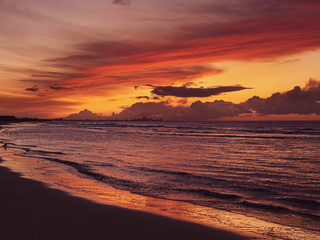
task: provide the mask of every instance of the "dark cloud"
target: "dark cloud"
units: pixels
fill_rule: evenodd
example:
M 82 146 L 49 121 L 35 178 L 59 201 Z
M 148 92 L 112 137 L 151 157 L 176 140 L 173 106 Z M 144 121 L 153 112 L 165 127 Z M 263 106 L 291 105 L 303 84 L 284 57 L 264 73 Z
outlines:
M 233 117 L 246 113 L 250 113 L 249 109 L 244 105 L 242 104 L 235 104 L 231 102 L 226 102 L 221 100 L 217 100 L 213 102 L 206 102 L 204 103 L 200 101 L 197 101 L 191 104 L 190 108 L 189 106 L 190 111 L 188 111 L 188 113 L 186 117 L 187 119 L 196 120 L 211 120 L 218 119 L 224 117 Z
M 35 92 L 39 91 L 39 89 L 36 85 L 30 88 L 27 88 L 24 90 L 28 91 Z
M 239 0 L 235 1 L 213 1 L 204 3 L 200 3 L 193 8 L 193 11 L 199 14 L 216 14 L 220 16 L 227 16 L 232 19 L 235 18 L 247 18 L 267 16 L 288 13 L 289 7 L 295 1 L 289 0 L 291 4 L 288 4 L 288 0 L 281 0 L 283 1 L 273 0 L 262 1 L 252 0 Z M 185 11 L 191 11 L 190 9 L 184 8 Z
M 189 82 L 185 83 L 181 86 L 188 88 L 188 87 L 196 85 L 196 84 L 192 82 Z
M 266 19 L 271 18 L 291 18 L 295 16 L 304 15 L 308 13 L 315 14 L 319 10 L 320 2 L 317 0 L 307 0 L 303 1 L 299 0 L 267 0 L 263 1 L 251 0 L 238 0 L 236 1 L 214 1 L 200 2 L 197 4 L 191 6 L 187 4 L 181 5 L 180 9 L 179 7 L 180 12 L 185 12 L 189 14 L 195 14 L 204 16 L 209 15 L 216 15 L 222 18 L 225 18 L 233 20 L 245 19 L 262 18 Z
M 132 3 L 131 2 L 130 0 L 113 0 L 112 2 L 115 4 L 124 6 L 128 6 Z
M 240 114 L 247 113 L 250 111 L 240 104 L 234 104 L 230 102 L 221 101 L 207 102 L 196 101 L 188 107 L 178 106 L 173 106 L 169 105 L 164 102 L 156 103 L 152 102 L 142 103 L 136 103 L 129 107 L 124 109 L 121 113 L 111 116 L 115 119 L 138 119 L 142 118 L 161 119 L 165 120 L 186 121 L 192 121 L 213 120 L 218 119 L 222 117 L 232 117 L 237 116 Z
M 320 81 L 310 80 L 309 81 L 304 88 L 296 87 L 289 91 L 281 93 L 275 93 L 271 96 L 267 98 L 261 98 L 257 96 L 253 97 L 242 103 L 237 104 L 223 101 L 205 102 L 198 101 L 194 102 L 189 106 L 173 106 L 165 102 L 158 102 L 136 103 L 131 106 L 126 108 L 121 112 L 112 116 L 115 119 L 139 119 L 144 117 L 148 118 L 170 120 L 195 121 L 214 120 L 225 117 L 235 117 L 240 116 L 243 114 L 254 116 L 255 114 L 260 115 L 309 114 L 315 114 L 320 115 Z
M 73 71 L 74 72 L 68 71 L 46 71 L 31 69 L 26 68 L 22 68 L 6 67 L 0 66 L 0 70 L 5 71 L 11 73 L 17 73 L 26 74 L 30 76 L 30 79 L 23 79 L 19 81 L 26 81 L 30 82 L 35 81 L 35 82 L 40 81 L 48 81 L 58 79 L 63 80 L 72 78 L 76 79 L 77 78 L 85 78 L 94 76 L 94 74 L 90 74 L 81 72 L 77 72 Z
M 85 81 L 80 81 L 83 79 L 87 79 L 95 76 L 94 75 L 94 74 L 83 73 L 77 72 L 63 72 L 45 71 L 26 69 L 19 69 L 21 70 L 15 71 L 22 73 L 31 75 L 30 76 L 30 78 L 26 79 L 21 79 L 18 81 L 32 83 L 43 86 L 41 87 L 44 88 L 48 88 L 54 90 L 68 90 L 70 91 L 75 89 L 76 88 L 82 88 L 86 89 L 90 88 L 90 83 L 88 84 L 87 85 Z M 62 87 L 58 85 L 62 82 L 66 81 L 69 80 L 77 81 L 81 84 L 77 84 L 77 86 L 73 87 Z M 32 87 L 25 90 L 32 91 Z M 9 69 L 10 71 L 14 71 L 14 69 Z
M 110 80 L 115 80 L 118 82 L 132 82 L 130 81 L 141 82 L 152 81 L 156 83 L 162 82 L 175 81 L 188 81 L 196 79 L 202 77 L 202 76 L 219 74 L 223 72 L 223 70 L 210 66 L 186 66 L 182 67 L 175 67 L 157 68 L 153 68 L 150 72 L 145 70 L 141 71 L 134 70 L 131 74 L 126 74 L 122 72 L 115 75 L 108 75 L 104 78 Z M 151 84 L 148 86 L 152 86 Z
M 102 116 L 98 114 L 91 112 L 90 110 L 84 109 L 85 110 L 78 112 L 80 113 L 71 114 L 63 119 L 67 120 L 105 120 L 108 118 L 103 116 Z
M 185 108 L 181 107 L 174 107 L 166 104 L 162 102 L 160 103 L 148 102 L 146 103 L 136 103 L 129 107 L 125 108 L 122 112 L 118 114 L 114 114 L 112 117 L 115 119 L 135 119 L 148 118 L 170 120 L 175 120 L 176 116 L 180 114 L 181 116 L 185 112 Z
M 31 77 L 36 78 L 44 78 L 53 79 L 60 78 L 61 80 L 65 79 L 76 78 L 84 78 L 94 76 L 93 74 L 82 73 L 78 72 L 50 72 L 38 71 L 32 73 Z
M 49 88 L 53 90 L 73 90 L 73 88 L 70 88 L 58 86 L 50 86 Z
M 211 88 L 189 88 L 185 86 L 178 87 L 168 86 L 156 86 L 151 92 L 154 94 L 161 96 L 165 96 L 186 97 L 208 97 L 214 95 L 219 95 L 219 94 L 228 92 L 244 90 L 245 89 L 249 89 L 241 86 L 223 86 Z
M 298 86 L 291 90 L 283 93 L 274 93 L 271 97 L 267 98 L 262 98 L 255 96 L 247 100 L 246 105 L 251 109 L 262 115 L 273 114 L 283 115 L 284 114 L 309 114 L 313 113 L 320 114 L 320 102 L 319 104 L 320 96 L 320 82 L 310 79 L 306 86 L 302 89 Z
M 149 100 L 151 98 L 147 96 L 137 96 L 136 99 L 145 99 Z

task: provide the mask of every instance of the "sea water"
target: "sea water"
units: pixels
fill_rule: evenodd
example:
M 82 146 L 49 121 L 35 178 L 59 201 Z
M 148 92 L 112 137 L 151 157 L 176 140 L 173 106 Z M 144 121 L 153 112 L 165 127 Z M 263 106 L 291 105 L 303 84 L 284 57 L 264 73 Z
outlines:
M 126 207 L 140 209 L 211 225 L 219 224 L 260 234 L 277 239 L 320 239 L 320 122 L 217 122 L 97 121 L 64 121 L 60 122 L 22 123 L 5 126 L 0 135 L 0 140 L 4 143 L 8 143 L 8 148 L 2 151 L 8 166 L 28 177 L 43 181 L 53 186 L 93 200 Z

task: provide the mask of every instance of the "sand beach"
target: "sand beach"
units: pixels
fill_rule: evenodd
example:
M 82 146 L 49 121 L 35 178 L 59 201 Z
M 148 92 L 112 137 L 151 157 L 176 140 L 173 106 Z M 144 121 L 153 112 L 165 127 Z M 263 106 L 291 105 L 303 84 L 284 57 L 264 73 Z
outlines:
M 232 240 L 249 239 L 234 233 L 195 224 L 148 213 L 95 203 L 85 199 L 69 195 L 65 192 L 55 189 L 48 188 L 45 184 L 32 180 L 24 178 L 6 168 L 1 166 L 0 169 L 0 190 L 1 194 L 0 207 L 1 216 L 0 220 L 1 232 L 1 240 L 18 239 L 88 239 L 112 239 L 116 240 L 125 239 L 138 239 L 142 240 L 157 239 L 228 239 Z

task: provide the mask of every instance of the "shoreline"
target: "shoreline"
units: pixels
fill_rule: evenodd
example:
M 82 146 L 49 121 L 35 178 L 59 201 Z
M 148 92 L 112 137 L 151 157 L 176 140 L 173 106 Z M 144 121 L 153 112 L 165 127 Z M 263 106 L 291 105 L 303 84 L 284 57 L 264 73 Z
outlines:
M 0 222 L 2 230 L 0 234 L 1 239 L 94 239 L 137 239 L 141 240 L 148 239 L 228 239 L 233 240 L 250 239 L 250 238 L 228 231 L 197 224 L 150 213 L 97 203 L 83 198 L 72 196 L 61 190 L 49 188 L 43 183 L 30 179 L 22 178 L 21 174 L 13 172 L 6 167 L 0 166 L 0 180 L 1 204 L 0 206 L 1 218 Z M 3 161 L 0 156 L 0 163 Z
M 205 235 L 202 239 L 304 239 L 318 239 L 318 232 L 299 226 L 293 226 L 266 220 L 257 216 L 250 216 L 250 211 L 245 210 L 240 213 L 212 208 L 208 208 L 202 205 L 193 204 L 188 202 L 172 202 L 168 199 L 164 200 L 170 202 L 162 202 L 161 198 L 154 198 L 129 192 L 117 188 L 113 189 L 112 185 L 98 184 L 89 183 L 90 178 L 78 176 L 78 172 L 71 172 L 72 179 L 64 175 L 65 171 L 69 172 L 69 167 L 64 166 L 62 172 L 60 164 L 56 170 L 54 164 L 51 173 L 40 169 L 47 169 L 48 165 L 42 165 L 37 156 L 31 156 L 20 154 L 20 150 L 24 153 L 33 152 L 38 150 L 33 148 L 42 144 L 27 145 L 23 142 L 16 142 L 12 139 L 4 134 L 0 141 L 0 168 L 5 168 L 5 174 L 8 172 L 23 181 L 30 180 L 39 184 L 42 189 L 40 196 L 43 197 L 44 189 L 51 189 L 60 191 L 64 195 L 66 201 L 70 202 L 70 196 L 74 198 L 85 200 L 91 204 L 97 204 L 104 207 L 108 207 L 131 211 L 135 212 L 139 215 L 151 215 L 157 218 L 167 218 L 178 221 L 220 231 L 230 233 L 235 233 L 237 236 L 229 238 Z M 81 219 L 82 223 L 73 228 L 89 228 L 89 231 L 95 232 L 97 229 L 90 225 L 92 221 L 85 219 Z M 151 235 L 144 238 L 139 235 L 121 237 L 116 237 L 113 234 L 111 239 L 158 239 Z M 174 239 L 198 239 L 198 235 L 189 235 L 182 238 L 180 233 L 174 232 L 176 237 L 171 237 Z M 55 148 L 53 151 L 49 146 L 49 150 L 41 147 L 39 153 L 61 153 Z M 21 211 L 13 210 L 12 213 L 18 220 L 21 216 Z M 44 219 L 46 214 L 42 215 L 37 214 L 32 216 L 32 221 L 35 217 Z M 0 134 L 8 128 L 0 123 Z M 3 193 L 1 184 L 7 180 L 1 181 L 1 174 L 3 170 L 0 170 L 0 191 Z M 20 195 L 21 199 L 31 198 L 29 193 L 25 195 Z M 82 209 L 78 208 L 78 218 L 82 218 Z M 64 231 L 59 224 L 58 226 L 60 234 L 63 235 Z M 65 214 L 62 209 L 59 213 L 62 220 Z M 109 230 L 105 229 L 107 233 L 99 230 L 100 234 L 107 235 Z M 163 236 L 159 239 L 172 239 L 168 236 Z M 24 237 L 14 238 L 3 238 L 6 239 L 25 239 Z M 8 148 L 2 147 L 4 143 L 8 143 Z M 71 216 L 71 221 L 74 219 L 78 220 L 76 216 Z M 128 229 L 127 221 L 123 229 Z M 3 226 L 7 227 L 6 223 L 0 222 Z M 68 225 L 68 220 L 61 223 Z M 0 214 L 4 211 L 0 206 Z M 83 234 L 79 234 L 77 238 L 81 238 Z M 25 139 L 18 136 L 18 140 Z M 78 162 L 71 158 L 71 162 Z M 83 239 L 91 238 L 89 235 Z M 136 221 L 133 217 L 130 221 Z M 42 236 L 48 240 L 48 236 Z M 61 238 L 57 236 L 51 239 Z M 92 239 L 100 239 L 98 236 Z M 167 227 L 158 226 L 162 229 Z M 111 226 L 112 232 L 115 228 Z M 104 228 L 103 223 L 99 224 Z M 109 225 L 108 220 L 105 225 Z M 18 226 L 20 230 L 21 222 Z M 48 208 L 51 204 L 47 204 Z M 8 188 L 12 186 L 9 184 Z

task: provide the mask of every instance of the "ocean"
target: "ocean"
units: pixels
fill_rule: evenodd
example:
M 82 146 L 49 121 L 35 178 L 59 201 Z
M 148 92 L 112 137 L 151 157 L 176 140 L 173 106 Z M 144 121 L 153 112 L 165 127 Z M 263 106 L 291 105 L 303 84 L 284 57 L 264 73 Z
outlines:
M 244 232 L 259 233 L 267 239 L 320 239 L 320 122 L 176 122 L 138 121 L 54 121 L 52 122 L 20 123 L 3 126 L 0 135 L 0 142 L 8 143 L 7 149 L 1 148 L 0 155 L 6 160 L 2 164 L 16 171 L 21 172 L 23 176 L 44 182 L 52 187 L 62 189 L 72 194 L 99 202 L 137 209 L 214 226 L 222 226 Z

